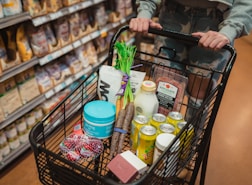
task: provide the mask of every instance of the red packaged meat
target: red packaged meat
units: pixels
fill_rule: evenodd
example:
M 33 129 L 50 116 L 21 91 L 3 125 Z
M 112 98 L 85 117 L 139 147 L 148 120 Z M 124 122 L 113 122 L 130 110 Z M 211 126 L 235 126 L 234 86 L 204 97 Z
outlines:
M 163 114 L 167 116 L 170 111 L 180 111 L 181 106 L 183 102 L 183 99 L 188 81 L 188 78 L 180 74 L 174 72 L 168 69 L 161 66 L 156 66 L 154 70 L 154 74 L 153 74 L 155 82 L 156 82 L 157 86 L 156 94 L 159 102 L 159 107 L 158 112 Z

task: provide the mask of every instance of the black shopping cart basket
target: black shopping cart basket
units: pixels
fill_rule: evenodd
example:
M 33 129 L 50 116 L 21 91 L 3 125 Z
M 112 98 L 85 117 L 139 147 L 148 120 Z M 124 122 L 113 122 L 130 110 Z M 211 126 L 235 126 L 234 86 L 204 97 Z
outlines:
M 141 64 L 133 70 L 145 71 L 147 79 L 153 77 L 155 69 L 159 69 L 159 75 L 168 70 L 184 76 L 187 78 L 193 76 L 193 79 L 203 79 L 202 74 L 194 73 L 187 69 L 189 67 L 197 68 L 207 71 L 210 79 L 207 88 L 207 94 L 200 106 L 189 103 L 183 97 L 183 101 L 179 102 L 181 109 L 185 109 L 185 119 L 187 123 L 180 131 L 172 142 L 155 162 L 150 166 L 144 174 L 139 175 L 127 184 L 141 184 L 145 185 L 170 184 L 195 184 L 196 179 L 200 170 L 201 182 L 203 184 L 204 180 L 209 148 L 212 129 L 230 73 L 236 57 L 236 53 L 232 46 L 226 45 L 222 50 L 227 54 L 225 65 L 222 70 L 211 69 L 196 65 L 185 64 L 181 61 L 176 60 L 176 50 L 173 48 L 165 48 L 161 47 L 157 53 L 143 51 L 138 47 L 134 60 L 135 64 Z M 74 124 L 83 122 L 83 108 L 86 103 L 98 98 L 97 91 L 99 75 L 99 70 L 102 65 L 111 65 L 116 57 L 116 52 L 114 52 L 114 45 L 124 31 L 129 31 L 127 25 L 120 28 L 112 38 L 107 59 L 98 66 L 94 68 L 92 72 L 62 101 L 48 114 L 38 123 L 33 127 L 30 133 L 29 138 L 34 154 L 40 181 L 44 184 L 50 185 L 57 184 L 73 185 L 100 184 L 109 184 L 114 185 L 123 184 L 110 171 L 106 166 L 110 161 L 109 157 L 110 147 L 110 139 L 103 139 L 104 150 L 98 157 L 74 162 L 67 159 L 60 150 L 59 145 L 66 137 L 72 133 Z M 191 36 L 169 31 L 150 29 L 148 32 L 155 36 L 162 36 L 173 39 L 186 45 L 190 48 L 198 45 L 198 39 Z M 167 49 L 173 53 L 173 57 L 166 57 L 160 54 L 162 49 Z M 168 61 L 185 66 L 180 69 L 173 68 L 167 65 Z M 129 132 L 125 139 L 123 151 L 129 150 Z M 217 75 L 218 79 L 214 86 L 212 82 Z M 191 98 L 189 93 L 183 93 L 187 96 L 187 100 Z M 180 142 L 178 150 L 173 149 Z M 193 90 L 194 84 L 189 87 Z

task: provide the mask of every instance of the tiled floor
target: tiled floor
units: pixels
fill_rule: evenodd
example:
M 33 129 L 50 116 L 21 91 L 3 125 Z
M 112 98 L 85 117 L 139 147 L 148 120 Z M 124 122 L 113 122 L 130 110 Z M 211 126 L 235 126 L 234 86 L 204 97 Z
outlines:
M 213 132 L 210 152 L 205 184 L 208 185 L 251 185 L 252 153 L 252 142 L 250 142 L 250 135 L 252 130 L 252 126 L 251 122 L 252 118 L 252 99 L 250 99 L 252 88 L 251 84 L 252 76 L 252 36 L 240 39 L 235 42 L 235 46 L 238 54 L 237 59 L 229 80 L 217 118 Z M 39 185 L 40 183 L 38 179 L 35 163 L 32 153 L 29 151 L 17 160 L 17 161 L 1 174 L 0 185 Z

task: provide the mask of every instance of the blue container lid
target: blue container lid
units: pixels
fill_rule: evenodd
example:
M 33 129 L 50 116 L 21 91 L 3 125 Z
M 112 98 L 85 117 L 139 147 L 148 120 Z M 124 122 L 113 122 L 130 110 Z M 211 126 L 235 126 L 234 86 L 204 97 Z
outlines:
M 84 119 L 94 123 L 106 123 L 113 122 L 115 119 L 115 115 L 116 109 L 114 104 L 103 100 L 95 100 L 85 104 L 84 109 Z

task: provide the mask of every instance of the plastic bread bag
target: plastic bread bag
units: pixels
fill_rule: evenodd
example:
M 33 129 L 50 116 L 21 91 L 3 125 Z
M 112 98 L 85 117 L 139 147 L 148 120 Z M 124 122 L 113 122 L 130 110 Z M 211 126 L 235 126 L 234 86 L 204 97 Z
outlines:
M 56 38 L 55 33 L 55 32 L 52 27 L 51 24 L 46 24 L 44 27 L 45 32 L 48 45 L 49 49 L 49 52 L 52 52 L 58 49 L 59 49 L 60 45 L 60 44 Z
M 16 41 L 19 54 L 22 61 L 25 62 L 31 60 L 32 56 L 33 58 L 33 53 L 29 43 L 26 33 L 25 35 L 25 30 L 24 25 L 20 25 L 17 30 L 16 37 Z
M 1 3 L 3 10 L 3 12 L 5 16 L 9 16 L 18 14 L 22 12 L 22 4 L 20 0 L 2 0 Z

